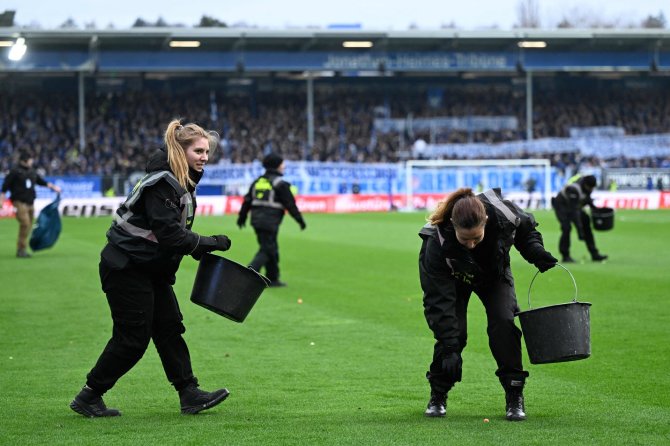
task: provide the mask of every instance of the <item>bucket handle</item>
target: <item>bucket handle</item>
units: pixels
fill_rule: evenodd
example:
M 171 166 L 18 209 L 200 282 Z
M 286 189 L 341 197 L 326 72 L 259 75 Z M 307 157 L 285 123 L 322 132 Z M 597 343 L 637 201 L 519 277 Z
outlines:
M 247 266 L 247 268 L 257 274 L 263 281 L 266 285 L 266 287 L 269 287 L 271 283 L 270 279 L 259 273 L 255 270 L 249 266 Z
M 576 302 L 577 300 L 578 293 L 576 281 L 570 271 L 564 266 L 559 263 L 556 263 L 557 266 L 559 266 L 565 270 L 570 276 L 572 280 L 575 290 L 575 296 L 572 302 Z M 535 274 L 529 286 L 528 295 L 528 302 L 529 308 L 532 308 L 530 298 L 530 291 L 535 279 L 540 272 L 539 269 Z

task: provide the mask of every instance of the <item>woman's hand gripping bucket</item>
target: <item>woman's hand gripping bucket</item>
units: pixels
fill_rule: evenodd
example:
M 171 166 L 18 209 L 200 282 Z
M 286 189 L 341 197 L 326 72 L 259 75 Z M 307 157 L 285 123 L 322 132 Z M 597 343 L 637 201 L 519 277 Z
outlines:
M 519 318 L 529 358 L 532 364 L 539 364 L 572 361 L 588 358 L 591 354 L 590 331 L 590 303 L 578 302 L 578 293 L 576 281 L 570 271 L 562 265 L 556 264 L 570 274 L 575 290 L 575 295 L 572 302 L 536 308 L 532 309 L 530 296 L 531 288 L 539 270 L 530 282 L 528 293 L 528 310 L 517 313 Z

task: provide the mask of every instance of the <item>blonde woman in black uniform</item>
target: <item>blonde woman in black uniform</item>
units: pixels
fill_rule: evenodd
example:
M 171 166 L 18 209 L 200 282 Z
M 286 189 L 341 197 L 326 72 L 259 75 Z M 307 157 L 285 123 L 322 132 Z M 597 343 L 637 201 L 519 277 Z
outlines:
M 165 149 L 156 150 L 148 161 L 147 172 L 116 212 L 113 223 L 107 233 L 107 243 L 102 251 L 99 269 L 102 288 L 106 295 L 113 321 L 112 336 L 87 377 L 86 384 L 70 404 L 73 410 L 87 417 L 104 417 L 121 415 L 118 410 L 105 407 L 102 396 L 141 359 L 151 340 L 155 345 L 167 378 L 178 392 L 182 414 L 194 414 L 213 407 L 222 402 L 230 393 L 225 389 L 208 392 L 199 389 L 197 380 L 192 371 L 189 350 L 182 336 L 185 331 L 180 310 L 172 286 L 175 282 L 175 274 L 184 255 L 190 255 L 197 259 L 204 253 L 216 250 L 224 251 L 230 248 L 231 242 L 225 235 L 203 236 L 191 231 L 196 206 L 195 188 L 202 175 L 210 153 L 218 145 L 218 134 L 206 131 L 196 124 L 181 124 L 177 119 L 168 124 L 164 137 Z

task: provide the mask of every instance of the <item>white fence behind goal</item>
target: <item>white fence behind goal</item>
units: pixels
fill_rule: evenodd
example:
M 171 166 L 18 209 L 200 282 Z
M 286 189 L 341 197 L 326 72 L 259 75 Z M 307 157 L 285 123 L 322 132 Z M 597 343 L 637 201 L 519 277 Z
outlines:
M 552 186 L 550 161 L 546 159 L 482 159 L 480 160 L 410 160 L 406 162 L 406 210 L 415 210 L 414 195 L 421 192 L 440 193 L 447 194 L 461 187 L 469 187 L 476 191 L 478 187 L 484 190 L 498 187 L 502 189 L 503 195 L 510 192 L 526 192 L 526 182 L 530 177 L 536 180 L 535 191 L 532 196 L 541 202 L 539 207 L 551 208 Z M 432 184 L 419 184 L 428 180 Z M 425 170 L 424 175 L 419 174 L 419 170 Z

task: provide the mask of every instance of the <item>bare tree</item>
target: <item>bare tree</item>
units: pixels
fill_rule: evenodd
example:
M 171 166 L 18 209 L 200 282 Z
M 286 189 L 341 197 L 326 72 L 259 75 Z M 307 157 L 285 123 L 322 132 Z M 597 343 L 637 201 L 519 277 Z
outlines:
M 227 27 L 227 24 L 214 17 L 206 15 L 203 15 L 201 18 L 200 23 L 195 26 L 200 27 Z
M 58 27 L 61 29 L 75 29 L 79 28 L 79 27 L 72 17 L 70 17 Z
M 647 18 L 642 21 L 641 27 L 646 28 L 660 28 L 662 29 L 666 27 L 666 19 L 663 12 L 661 10 L 658 15 L 654 16 L 650 14 Z
M 591 10 L 578 7 L 574 7 L 568 11 L 564 12 L 561 19 L 557 24 L 557 28 L 629 28 L 636 27 L 634 23 L 628 18 L 624 17 L 616 18 L 605 18 Z
M 0 27 L 10 27 L 14 26 L 14 24 L 15 10 L 6 10 L 2 13 L 0 13 Z
M 539 28 L 540 26 L 539 7 L 538 0 L 519 0 L 517 8 L 518 16 L 518 27 L 523 28 Z

